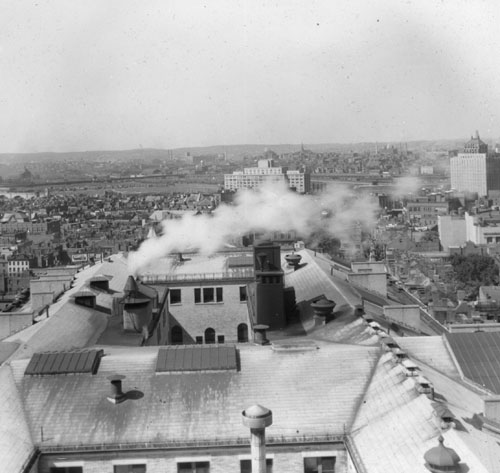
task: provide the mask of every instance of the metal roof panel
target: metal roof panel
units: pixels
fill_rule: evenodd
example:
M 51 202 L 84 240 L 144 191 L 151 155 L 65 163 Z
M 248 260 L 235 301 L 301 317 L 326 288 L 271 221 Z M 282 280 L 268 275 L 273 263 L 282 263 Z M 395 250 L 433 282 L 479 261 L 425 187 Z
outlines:
M 89 373 L 96 374 L 100 360 L 103 355 L 103 350 L 89 350 L 91 351 L 75 352 L 36 353 L 32 357 L 25 371 L 26 375 L 50 375 L 70 373 Z
M 222 346 L 212 345 L 206 346 L 192 345 L 190 346 L 184 346 L 161 348 L 158 354 L 156 366 L 156 372 L 206 371 L 213 370 L 219 371 L 224 370 L 237 370 L 236 353 L 236 346 Z

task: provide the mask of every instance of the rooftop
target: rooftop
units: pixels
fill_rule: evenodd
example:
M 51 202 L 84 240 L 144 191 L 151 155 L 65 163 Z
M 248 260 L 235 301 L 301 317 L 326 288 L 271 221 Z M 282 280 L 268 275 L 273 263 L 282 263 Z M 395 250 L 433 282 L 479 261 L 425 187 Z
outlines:
M 496 394 L 500 394 L 500 332 L 472 332 L 470 333 L 450 333 L 446 334 L 446 339 L 450 346 L 456 360 L 464 377 L 485 388 Z
M 248 438 L 248 433 L 241 423 L 241 408 L 257 403 L 269 406 L 273 411 L 274 422 L 269 437 L 281 437 L 341 435 L 351 424 L 367 383 L 379 357 L 379 348 L 318 343 L 318 349 L 308 352 L 306 357 L 302 351 L 275 351 L 270 347 L 239 345 L 240 371 L 203 372 L 155 374 L 159 348 L 150 347 L 127 349 L 104 348 L 104 354 L 97 374 L 31 376 L 24 375 L 29 360 L 12 361 L 12 371 L 24 405 L 33 437 L 43 447 L 62 445 L 92 445 L 143 442 L 193 442 L 214 438 L 223 439 Z M 143 395 L 114 406 L 106 400 L 110 387 L 107 377 L 113 374 L 126 375 L 123 385 L 124 392 L 132 390 Z M 40 439 L 40 426 L 44 426 L 44 440 Z

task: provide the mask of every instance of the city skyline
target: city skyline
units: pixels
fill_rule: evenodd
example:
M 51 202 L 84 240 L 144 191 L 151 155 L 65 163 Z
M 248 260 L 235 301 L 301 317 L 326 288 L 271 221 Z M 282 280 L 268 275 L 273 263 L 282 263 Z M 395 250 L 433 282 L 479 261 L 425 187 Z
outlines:
M 289 2 L 285 5 L 256 5 L 244 0 L 235 2 L 218 1 L 213 4 L 152 1 L 142 5 L 137 2 L 79 2 L 65 3 L 5 2 L 1 7 L 0 64 L 4 86 L 0 92 L 3 112 L 0 124 L 0 153 L 60 152 L 106 149 L 171 148 L 237 144 L 391 142 L 465 138 L 476 129 L 492 139 L 500 135 L 500 86 L 494 81 L 499 68 L 494 58 L 500 42 L 497 26 L 500 11 L 493 1 L 438 3 L 429 1 L 389 2 Z

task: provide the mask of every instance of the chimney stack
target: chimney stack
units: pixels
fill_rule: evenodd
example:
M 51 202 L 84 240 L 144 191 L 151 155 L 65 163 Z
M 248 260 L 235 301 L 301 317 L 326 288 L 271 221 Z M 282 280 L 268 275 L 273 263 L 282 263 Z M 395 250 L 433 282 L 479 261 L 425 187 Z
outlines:
M 125 379 L 125 376 L 116 374 L 106 378 L 111 382 L 111 391 L 110 396 L 106 397 L 111 403 L 117 404 L 122 402 L 126 399 L 126 395 L 122 392 L 122 380 Z
M 272 411 L 260 405 L 256 404 L 248 408 L 242 412 L 243 422 L 245 426 L 250 428 L 251 438 L 251 449 L 252 473 L 266 473 L 265 433 L 265 428 L 272 424 Z

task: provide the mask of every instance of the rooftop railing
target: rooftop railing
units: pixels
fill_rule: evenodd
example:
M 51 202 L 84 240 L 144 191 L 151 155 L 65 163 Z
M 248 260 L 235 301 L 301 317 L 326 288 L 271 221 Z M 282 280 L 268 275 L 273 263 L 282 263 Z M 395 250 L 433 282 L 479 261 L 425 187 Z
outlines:
M 184 448 L 227 447 L 250 446 L 250 436 L 246 437 L 203 439 L 190 441 L 186 440 L 172 440 L 160 442 L 106 443 L 67 445 L 39 445 L 39 449 L 43 454 L 52 453 L 75 452 L 117 451 L 132 450 L 163 450 Z M 345 443 L 346 436 L 343 434 L 326 434 L 324 435 L 280 436 L 270 436 L 266 437 L 266 444 L 272 445 L 307 444 L 332 443 Z
M 148 284 L 157 284 L 173 282 L 183 283 L 184 282 L 210 281 L 227 280 L 248 280 L 254 278 L 254 268 L 236 268 L 232 270 L 221 272 L 202 273 L 180 274 L 149 274 L 141 275 L 140 278 L 141 282 Z

